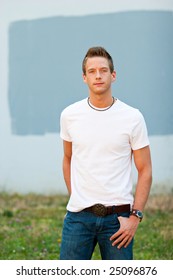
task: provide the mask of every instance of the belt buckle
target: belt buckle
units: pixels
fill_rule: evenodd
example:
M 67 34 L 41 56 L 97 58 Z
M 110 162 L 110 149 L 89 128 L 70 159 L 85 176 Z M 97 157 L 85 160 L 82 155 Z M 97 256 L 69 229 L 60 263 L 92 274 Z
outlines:
M 92 209 L 94 214 L 98 216 L 104 217 L 105 215 L 106 217 L 107 211 L 107 210 L 105 206 L 101 204 L 97 204 L 93 205 Z

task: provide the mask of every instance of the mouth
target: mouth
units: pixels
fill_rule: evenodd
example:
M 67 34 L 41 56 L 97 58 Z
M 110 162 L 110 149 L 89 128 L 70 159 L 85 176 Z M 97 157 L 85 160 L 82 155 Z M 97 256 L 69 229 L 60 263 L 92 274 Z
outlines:
M 94 83 L 95 86 L 101 86 L 105 83 L 97 82 L 99 83 Z

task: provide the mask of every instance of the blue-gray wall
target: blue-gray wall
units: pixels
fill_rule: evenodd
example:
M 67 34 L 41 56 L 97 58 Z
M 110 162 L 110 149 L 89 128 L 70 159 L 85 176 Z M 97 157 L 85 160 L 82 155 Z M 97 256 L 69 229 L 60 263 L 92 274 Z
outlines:
M 131 105 L 139 108 L 144 115 L 148 126 L 149 135 L 158 135 L 173 134 L 173 64 L 173 19 L 172 12 L 160 12 L 128 12 L 108 14 L 77 17 L 57 17 L 45 19 L 15 22 L 11 24 L 9 32 L 9 85 L 8 96 L 11 119 L 12 133 L 18 135 L 43 135 L 47 133 L 59 133 L 59 118 L 61 110 L 70 103 L 86 97 L 88 91 L 82 80 L 81 63 L 88 48 L 95 45 L 103 45 L 112 55 L 117 73 L 117 81 L 113 86 L 114 96 Z

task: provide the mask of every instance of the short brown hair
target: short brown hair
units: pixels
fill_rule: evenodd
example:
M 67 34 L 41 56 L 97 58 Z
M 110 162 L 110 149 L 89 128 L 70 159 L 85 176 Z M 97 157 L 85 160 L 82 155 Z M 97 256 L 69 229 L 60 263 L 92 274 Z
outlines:
M 114 67 L 113 60 L 110 54 L 102 47 L 98 46 L 99 47 L 93 47 L 89 48 L 89 49 L 86 54 L 83 60 L 82 65 L 82 69 L 84 74 L 86 74 L 86 63 L 88 58 L 95 57 L 95 56 L 98 57 L 103 57 L 107 59 L 109 64 L 110 72 L 112 73 L 114 71 Z

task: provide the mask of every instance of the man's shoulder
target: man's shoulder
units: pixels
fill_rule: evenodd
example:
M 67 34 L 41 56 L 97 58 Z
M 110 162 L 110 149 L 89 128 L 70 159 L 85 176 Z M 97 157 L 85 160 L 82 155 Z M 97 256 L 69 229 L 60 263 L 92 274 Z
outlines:
M 85 107 L 86 101 L 86 99 L 81 99 L 83 100 L 77 101 L 71 104 L 64 108 L 61 114 L 69 114 L 75 112 L 77 111 L 75 110 L 83 109 L 81 108 Z
M 143 117 L 142 114 L 139 109 L 128 104 L 119 100 L 119 109 L 126 114 L 127 117 L 138 118 L 136 119 Z
M 139 112 L 139 109 L 132 106 L 118 99 L 119 104 L 119 108 L 120 108 L 124 110 L 126 110 L 130 112 Z

